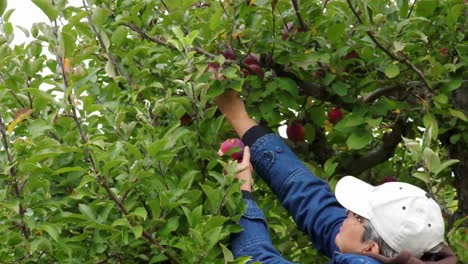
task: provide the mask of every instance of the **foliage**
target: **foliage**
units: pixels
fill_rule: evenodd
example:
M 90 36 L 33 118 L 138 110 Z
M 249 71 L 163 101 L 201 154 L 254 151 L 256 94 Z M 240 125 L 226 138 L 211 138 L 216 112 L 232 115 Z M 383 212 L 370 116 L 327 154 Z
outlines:
M 456 93 L 466 88 L 466 4 L 461 0 L 386 1 L 382 0 L 344 1 L 248 0 L 201 1 L 189 0 L 168 1 L 156 0 L 84 0 L 80 6 L 71 6 L 64 0 L 32 0 L 50 19 L 21 30 L 33 39 L 27 43 L 13 46 L 14 32 L 6 0 L 0 0 L 0 144 L 1 263 L 126 263 L 130 262 L 215 263 L 246 263 L 246 258 L 234 260 L 229 249 L 229 235 L 241 231 L 237 224 L 244 207 L 239 190 L 240 183 L 234 179 L 232 167 L 215 155 L 222 140 L 235 136 L 213 104 L 213 98 L 228 87 L 242 92 L 249 110 L 258 121 L 277 131 L 288 120 L 300 120 L 306 129 L 306 141 L 290 145 L 314 172 L 332 184 L 343 174 L 354 174 L 377 185 L 387 175 L 428 188 L 443 206 L 447 219 L 448 241 L 462 261 L 467 261 L 466 225 L 462 216 L 468 214 L 465 196 L 466 163 L 449 148 L 468 142 L 467 107 L 458 103 Z M 297 229 L 265 185 L 260 181 L 255 184 L 257 200 L 266 213 L 275 246 L 292 261 L 324 263 L 323 259 Z M 243 61 L 250 53 L 259 55 L 264 77 Z M 335 123 L 328 122 L 326 113 L 333 108 L 341 108 L 345 118 Z M 221 53 L 232 46 L 237 59 L 226 59 Z M 209 62 L 220 67 L 214 70 L 207 69 Z

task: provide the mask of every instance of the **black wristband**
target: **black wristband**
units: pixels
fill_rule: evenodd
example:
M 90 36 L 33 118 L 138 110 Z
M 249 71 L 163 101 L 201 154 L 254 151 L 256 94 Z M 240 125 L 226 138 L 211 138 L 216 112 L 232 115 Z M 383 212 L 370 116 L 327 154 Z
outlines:
M 245 144 L 250 147 L 254 144 L 256 140 L 265 135 L 271 133 L 269 130 L 259 125 L 256 125 L 251 128 L 243 135 L 242 140 L 244 143 Z
M 251 192 L 249 191 L 242 190 L 241 193 L 242 191 L 242 195 L 244 199 L 253 200 L 253 196 Z

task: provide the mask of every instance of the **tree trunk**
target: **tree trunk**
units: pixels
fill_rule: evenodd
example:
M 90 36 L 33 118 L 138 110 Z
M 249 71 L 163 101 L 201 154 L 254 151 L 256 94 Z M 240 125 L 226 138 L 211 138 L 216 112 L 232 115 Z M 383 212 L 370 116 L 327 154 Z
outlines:
M 450 131 L 443 138 L 448 150 L 448 158 L 453 159 L 457 159 L 460 161 L 452 167 L 455 177 L 455 187 L 457 192 L 458 204 L 458 209 L 449 221 L 449 228 L 451 228 L 455 221 L 468 215 L 468 141 L 467 136 L 468 132 L 465 131 L 468 126 L 465 122 L 465 124 L 461 124 Z M 468 84 L 465 82 L 462 86 L 456 90 L 450 100 L 456 109 L 462 111 L 468 117 Z M 457 133 L 463 134 L 456 144 L 451 144 L 449 140 L 450 136 Z M 463 226 L 468 227 L 468 221 L 464 221 Z M 464 122 L 460 120 L 459 122 Z

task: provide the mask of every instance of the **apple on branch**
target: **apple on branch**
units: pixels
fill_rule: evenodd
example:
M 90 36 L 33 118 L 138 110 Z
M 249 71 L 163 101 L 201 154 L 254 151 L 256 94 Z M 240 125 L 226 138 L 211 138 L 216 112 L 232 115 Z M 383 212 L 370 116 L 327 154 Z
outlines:
M 297 121 L 293 121 L 287 126 L 286 133 L 289 139 L 295 143 L 297 143 L 305 140 L 305 129 L 301 123 Z
M 260 60 L 258 56 L 259 55 L 252 54 L 248 54 L 244 60 L 244 63 L 248 65 L 258 65 L 260 64 Z
M 231 158 L 240 162 L 242 161 L 244 148 L 245 146 L 243 142 L 240 139 L 236 138 L 229 138 L 222 143 L 218 152 L 219 155 L 221 156 L 225 154 L 230 154 Z
M 237 57 L 234 50 L 231 46 L 227 46 L 229 47 L 224 51 L 223 50 L 222 54 L 226 59 L 231 60 L 235 60 Z
M 206 71 L 211 73 L 210 78 L 212 80 L 224 80 L 224 76 L 220 73 L 223 69 L 223 67 L 217 62 L 210 62 L 207 67 L 206 70 Z
M 333 108 L 332 110 L 328 112 L 327 117 L 328 115 L 328 121 L 329 119 L 330 123 L 334 124 L 341 120 L 344 117 L 342 112 L 340 108 Z

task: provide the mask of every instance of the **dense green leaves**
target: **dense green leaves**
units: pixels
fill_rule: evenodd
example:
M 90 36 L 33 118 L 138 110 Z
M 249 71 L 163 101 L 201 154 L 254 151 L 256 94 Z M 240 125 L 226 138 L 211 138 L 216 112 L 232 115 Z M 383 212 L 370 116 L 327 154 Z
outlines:
M 247 263 L 248 257 L 235 259 L 229 249 L 230 235 L 241 231 L 237 224 L 244 207 L 234 167 L 216 155 L 220 142 L 235 135 L 214 105 L 213 99 L 227 87 L 240 91 L 249 111 L 257 121 L 283 134 L 285 124 L 294 120 L 302 123 L 305 130 L 305 141 L 295 143 L 284 139 L 315 174 L 334 184 L 343 174 L 352 174 L 378 185 L 384 176 L 391 175 L 426 188 L 454 218 L 449 243 L 465 261 L 467 245 L 462 244 L 466 230 L 454 213 L 463 206 L 459 201 L 464 189 L 456 184 L 463 176 L 463 159 L 453 157 L 452 147 L 465 144 L 468 139 L 467 112 L 461 91 L 466 88 L 466 6 L 462 0 L 390 1 L 351 1 L 360 21 L 346 1 L 300 1 L 297 14 L 289 0 L 225 1 L 86 1 L 71 7 L 67 1 L 32 0 L 50 21 L 37 23 L 21 30 L 34 40 L 23 44 L 13 44 L 16 25 L 8 22 L 13 10 L 8 10 L 7 1 L 0 0 L 0 121 L 3 125 L 0 142 L 0 221 L 0 259 L 6 263 L 29 262 L 98 263 L 169 262 L 178 263 Z M 297 228 L 265 184 L 257 179 L 254 186 L 257 201 L 266 214 L 274 244 L 288 259 L 297 262 L 326 262 Z M 250 72 L 244 63 L 249 54 L 259 56 L 257 73 Z M 331 118 L 330 111 L 339 109 L 343 117 Z M 234 60 L 223 53 L 233 48 Z

